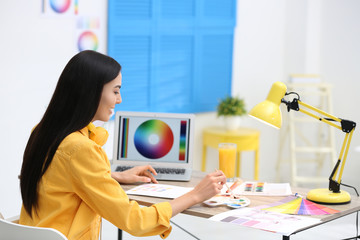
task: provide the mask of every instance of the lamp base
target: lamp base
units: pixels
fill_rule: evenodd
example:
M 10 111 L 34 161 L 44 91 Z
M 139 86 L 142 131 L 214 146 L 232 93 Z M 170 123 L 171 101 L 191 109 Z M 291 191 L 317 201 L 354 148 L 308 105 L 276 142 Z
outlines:
M 340 204 L 345 204 L 350 202 L 351 201 L 351 197 L 349 193 L 345 191 L 340 191 L 339 193 L 335 193 L 326 188 L 321 188 L 323 189 L 314 189 L 308 192 L 307 197 L 307 199 L 316 203 L 325 204 L 335 204 L 333 205 Z

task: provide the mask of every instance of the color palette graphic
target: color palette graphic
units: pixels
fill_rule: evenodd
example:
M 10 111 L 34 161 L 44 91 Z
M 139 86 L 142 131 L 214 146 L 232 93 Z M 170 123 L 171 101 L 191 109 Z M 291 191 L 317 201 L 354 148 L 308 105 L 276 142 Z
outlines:
M 50 0 L 50 5 L 53 10 L 58 13 L 62 13 L 66 12 L 69 8 L 71 3 L 71 0 Z
M 149 184 L 145 185 L 140 186 L 142 187 L 132 189 L 133 192 L 141 191 L 148 192 L 146 191 L 155 192 L 164 192 L 172 189 L 171 186 L 160 185 L 152 184 Z
M 187 121 L 181 121 L 180 126 L 180 138 L 179 155 L 179 159 L 180 161 L 184 161 L 185 159 L 186 143 Z
M 128 152 L 128 148 L 129 124 L 129 120 L 128 118 L 124 118 L 122 121 L 123 121 L 123 130 L 121 138 L 122 139 L 121 144 L 121 151 L 120 156 L 123 158 L 127 158 Z
M 74 0 L 74 13 L 77 14 L 79 13 L 79 5 L 78 0 Z
M 249 192 L 255 192 L 259 193 L 260 192 L 264 192 L 264 184 L 266 183 L 262 182 L 257 182 L 253 183 L 251 182 L 247 182 L 245 186 L 244 191 Z
M 87 30 L 92 29 L 99 29 L 100 27 L 100 19 L 97 17 L 80 16 L 77 18 L 76 27 L 79 29 Z
M 169 153 L 173 145 L 174 141 L 174 136 L 172 131 L 170 127 L 164 122 L 160 120 L 148 120 L 144 122 L 136 129 L 134 137 L 134 143 L 135 147 L 140 154 L 145 157 L 151 159 L 157 159 L 162 157 Z
M 331 214 L 339 212 L 338 210 L 332 209 L 322 205 L 312 202 L 301 197 L 294 196 L 290 196 L 281 200 L 270 205 L 256 207 L 259 209 L 274 212 L 286 214 L 307 215 L 320 215 Z
M 92 50 L 96 51 L 98 47 L 98 38 L 96 34 L 94 32 L 90 31 L 86 31 L 82 33 L 81 33 L 79 37 L 78 38 L 78 43 L 77 43 L 79 52 L 80 51 L 87 50 Z

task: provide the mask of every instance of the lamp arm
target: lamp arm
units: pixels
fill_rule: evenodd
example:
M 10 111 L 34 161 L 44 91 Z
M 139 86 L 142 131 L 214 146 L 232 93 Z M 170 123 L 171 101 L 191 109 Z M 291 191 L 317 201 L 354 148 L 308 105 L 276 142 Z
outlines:
M 340 192 L 340 183 L 334 180 L 334 176 L 335 176 L 339 166 L 341 162 L 341 161 L 339 158 L 329 178 L 329 190 L 330 190 L 337 193 Z
M 314 107 L 299 100 L 299 96 L 298 98 L 294 98 L 291 102 L 281 99 L 281 102 L 286 104 L 288 111 L 292 110 L 299 111 L 321 121 L 341 130 L 346 133 L 345 137 L 340 153 L 338 160 L 329 178 L 329 190 L 330 190 L 336 193 L 340 192 L 340 185 L 344 167 L 345 165 L 348 152 L 352 136 L 356 126 L 356 123 L 352 121 L 338 118 L 321 110 Z M 326 117 L 320 117 L 310 112 L 305 109 L 299 107 L 299 105 L 309 109 L 321 115 Z M 335 178 L 339 169 L 340 165 L 340 172 L 336 181 Z M 340 126 L 335 124 L 334 122 L 340 123 Z
M 314 118 L 324 122 L 343 131 L 344 132 L 349 133 L 356 127 L 356 123 L 352 121 L 344 119 L 338 118 L 332 115 L 312 106 L 303 102 L 296 98 L 294 98 L 292 102 L 281 99 L 281 102 L 286 104 L 288 112 L 291 110 L 299 111 L 304 113 Z M 299 105 L 301 105 L 311 110 L 320 114 L 321 115 L 326 116 L 324 117 L 320 117 L 306 110 L 299 107 Z M 333 123 L 334 122 L 338 122 L 342 125 L 340 126 L 339 126 Z

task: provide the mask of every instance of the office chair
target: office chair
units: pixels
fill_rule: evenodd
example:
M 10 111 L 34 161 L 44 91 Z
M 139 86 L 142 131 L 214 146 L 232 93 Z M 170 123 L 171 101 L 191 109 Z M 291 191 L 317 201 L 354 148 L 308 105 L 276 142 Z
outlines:
M 18 224 L 1 218 L 2 215 L 0 213 L 0 240 L 22 240 L 26 239 L 27 240 L 49 240 L 47 239 L 56 240 L 67 240 L 67 239 L 62 233 L 57 230 L 49 228 L 44 228 L 27 226 Z

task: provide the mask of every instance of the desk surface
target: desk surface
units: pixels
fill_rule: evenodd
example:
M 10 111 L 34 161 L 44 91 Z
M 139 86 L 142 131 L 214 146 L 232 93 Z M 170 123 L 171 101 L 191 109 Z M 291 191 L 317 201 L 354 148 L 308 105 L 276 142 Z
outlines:
M 331 221 L 355 212 L 360 211 L 360 198 L 352 195 L 352 199 L 350 203 L 341 205 L 330 205 L 331 208 L 341 211 L 338 213 L 327 215 L 317 215 L 309 216 L 316 218 L 321 219 L 321 223 L 303 229 L 299 229 L 297 232 Z M 230 209 L 224 206 L 213 207 L 209 207 L 204 204 L 198 204 L 194 206 L 182 212 L 182 213 L 186 214 L 200 217 L 207 218 L 211 217 L 215 215 L 229 210 Z M 168 184 L 186 187 L 193 187 L 207 174 L 199 171 L 194 171 L 192 177 L 191 181 L 187 182 L 163 181 L 159 181 L 159 183 Z M 251 201 L 249 207 L 253 207 L 262 205 L 267 204 L 278 201 L 285 197 L 254 196 L 247 196 Z M 169 199 L 160 198 L 143 196 L 129 195 L 129 199 L 137 201 L 140 205 L 149 206 L 156 203 L 167 201 L 169 201 Z M 292 188 L 292 192 L 295 193 L 296 192 L 304 196 L 305 196 L 309 189 L 296 188 Z M 123 189 L 126 191 L 134 187 L 136 185 L 122 185 Z

